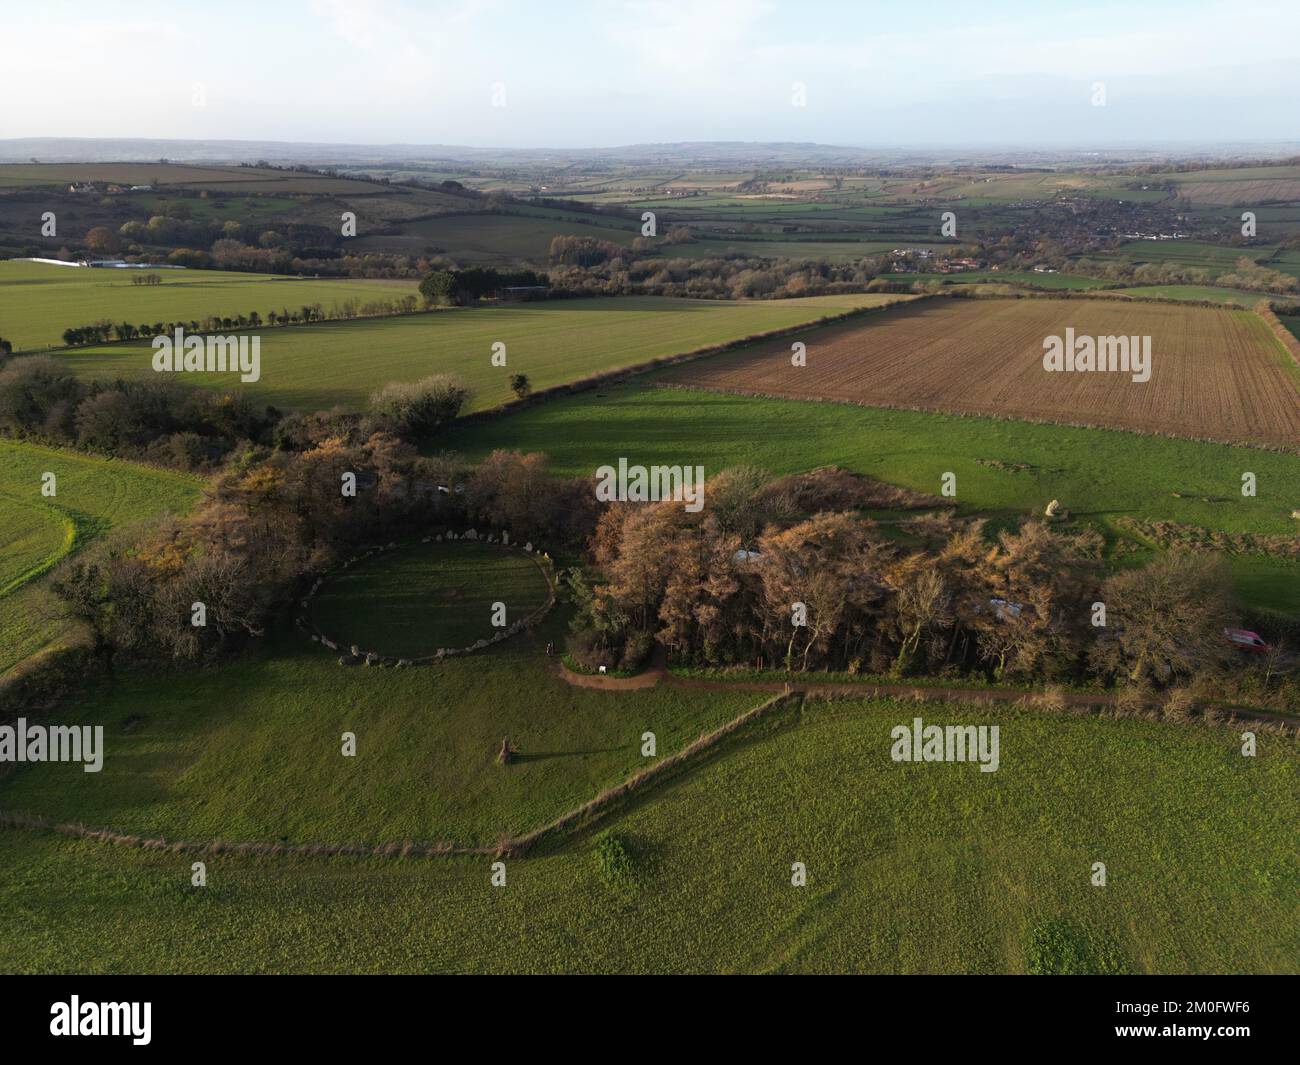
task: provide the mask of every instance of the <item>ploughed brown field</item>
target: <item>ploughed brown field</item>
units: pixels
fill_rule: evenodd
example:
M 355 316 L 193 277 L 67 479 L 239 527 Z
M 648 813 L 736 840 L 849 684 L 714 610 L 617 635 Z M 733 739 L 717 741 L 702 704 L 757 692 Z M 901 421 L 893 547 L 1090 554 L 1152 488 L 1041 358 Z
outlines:
M 1104 426 L 1239 443 L 1263 443 L 1300 450 L 1300 392 L 1295 374 L 1283 368 L 1286 357 L 1263 321 L 1251 312 L 1112 300 L 980 300 L 934 299 L 685 364 L 664 375 L 669 382 L 736 392 Z M 1151 336 L 1150 380 L 1137 384 L 1129 373 L 1092 371 L 1049 372 L 1043 368 L 1044 338 L 1065 335 L 1069 326 L 1077 336 Z M 791 365 L 791 343 L 805 342 L 807 366 Z

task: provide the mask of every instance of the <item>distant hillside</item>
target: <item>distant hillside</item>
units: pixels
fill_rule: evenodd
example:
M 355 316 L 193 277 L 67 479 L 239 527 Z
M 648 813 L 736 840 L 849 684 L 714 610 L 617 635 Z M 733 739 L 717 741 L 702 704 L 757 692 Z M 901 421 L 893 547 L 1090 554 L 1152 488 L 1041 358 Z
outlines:
M 277 163 L 357 165 L 411 161 L 435 161 L 511 165 L 582 163 L 600 159 L 630 163 L 726 164 L 877 165 L 1017 162 L 1021 164 L 1099 164 L 1235 158 L 1283 158 L 1300 154 L 1300 141 L 1205 144 L 1081 145 L 1073 149 L 1042 150 L 1009 144 L 956 149 L 939 146 L 859 146 L 790 142 L 689 142 L 627 145 L 610 147 L 513 149 L 446 145 L 392 144 L 368 145 L 270 141 L 61 138 L 19 138 L 0 141 L 0 162 L 46 162 L 168 161 L 197 163 L 266 161 Z

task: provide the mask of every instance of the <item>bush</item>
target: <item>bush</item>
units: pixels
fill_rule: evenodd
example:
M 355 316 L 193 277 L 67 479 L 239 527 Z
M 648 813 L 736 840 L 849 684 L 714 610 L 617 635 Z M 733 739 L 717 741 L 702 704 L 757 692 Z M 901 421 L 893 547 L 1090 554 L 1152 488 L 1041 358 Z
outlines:
M 644 631 L 635 631 L 628 634 L 619 660 L 618 669 L 625 672 L 635 672 L 642 664 L 650 653 L 653 643 L 652 633 Z
M 1032 975 L 1116 975 L 1126 973 L 1127 967 L 1117 945 L 1107 938 L 1093 933 L 1065 919 L 1054 919 L 1035 925 L 1030 933 L 1026 950 L 1027 972 Z
M 84 394 L 83 387 L 58 360 L 45 356 L 32 356 L 11 360 L 0 372 L 0 428 L 18 433 L 44 430 L 48 424 L 51 413 L 58 411 L 68 413 Z
M 588 628 L 570 635 L 566 640 L 566 648 L 569 655 L 581 669 L 594 673 L 598 672 L 602 665 L 608 670 L 614 668 L 616 660 L 612 651 L 602 640 L 599 634 Z
M 471 394 L 458 376 L 439 373 L 413 383 L 392 382 L 370 396 L 369 410 L 385 429 L 412 442 L 431 438 L 457 417 L 461 409 L 471 399 Z
M 598 873 L 602 881 L 608 886 L 614 888 L 626 887 L 634 881 L 634 864 L 625 839 L 622 835 L 612 830 L 606 830 L 595 837 L 595 855 Z
M 454 275 L 451 271 L 439 270 L 430 273 L 423 278 L 418 288 L 427 306 L 451 306 L 456 300 L 456 284 Z

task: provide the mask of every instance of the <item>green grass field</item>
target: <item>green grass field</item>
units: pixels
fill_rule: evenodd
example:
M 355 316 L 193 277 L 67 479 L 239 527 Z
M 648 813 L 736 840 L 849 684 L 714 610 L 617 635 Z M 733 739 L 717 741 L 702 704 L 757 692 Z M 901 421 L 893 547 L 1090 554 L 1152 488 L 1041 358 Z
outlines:
M 535 389 L 558 385 L 596 373 L 807 322 L 860 307 L 878 306 L 900 298 L 872 293 L 787 300 L 726 302 L 652 297 L 622 297 L 525 303 L 380 319 L 320 323 L 308 326 L 264 330 L 261 335 L 261 380 L 241 386 L 236 374 L 206 373 L 174 376 L 189 384 L 222 389 L 238 387 L 284 409 L 318 410 L 341 404 L 354 409 L 363 407 L 371 393 L 389 381 L 413 381 L 434 373 L 451 372 L 460 375 L 475 393 L 472 409 L 490 408 L 510 399 L 509 375 L 525 372 Z M 146 342 L 77 349 L 61 355 L 85 378 L 156 377 L 151 365 L 152 350 Z M 492 366 L 492 345 L 499 341 L 507 345 L 507 366 Z
M 665 258 L 716 258 L 734 256 L 751 258 L 822 259 L 839 262 L 876 257 L 901 246 L 943 249 L 943 245 L 914 240 L 884 240 L 863 234 L 864 239 L 835 241 L 826 240 L 762 239 L 729 240 L 708 238 L 685 244 L 664 246 L 660 254 Z
M 117 183 L 125 185 L 148 184 L 158 187 L 237 178 L 250 172 L 241 168 L 193 166 L 155 163 L 74 163 L 42 164 L 10 163 L 0 165 L 0 187 L 35 187 L 53 185 L 65 185 L 75 182 L 93 181 Z
M 1280 252 L 1262 263 L 1270 269 L 1278 270 L 1300 278 L 1300 251 L 1294 250 L 1289 250 Z
M 0 547 L 0 599 L 48 568 L 72 547 L 76 534 L 75 524 L 53 508 L 37 501 L 13 496 L 0 496 L 0 523 L 5 529 L 5 542 Z
M 67 551 L 112 528 L 153 517 L 165 511 L 181 512 L 197 499 L 200 489 L 197 478 L 134 464 L 0 439 L 0 521 L 4 521 L 5 543 L 0 548 L 0 675 L 57 637 L 60 625 L 40 615 L 38 582 L 31 581 Z M 42 474 L 55 473 L 55 497 L 41 496 Z
M 1249 308 L 1264 299 L 1271 298 L 1267 294 L 1245 290 L 1214 286 L 1172 285 L 1130 286 L 1115 291 L 1134 296 L 1146 296 L 1193 301 L 1208 301 L 1216 303 L 1231 304 Z
M 280 195 L 348 195 L 401 196 L 405 191 L 364 180 L 254 167 L 169 163 L 111 163 L 0 164 L 0 187 L 34 187 L 66 185 L 76 182 L 115 183 L 125 185 L 149 185 L 156 189 L 177 186 L 220 192 Z M 144 193 L 136 193 L 124 198 L 127 202 Z
M 1275 249 L 1262 247 L 1237 248 L 1187 240 L 1152 241 L 1140 240 L 1122 244 L 1117 252 L 1118 256 L 1135 262 L 1178 263 L 1188 266 L 1201 267 L 1226 271 L 1234 268 L 1241 257 L 1257 261 L 1268 258 Z
M 1001 769 L 985 775 L 969 764 L 896 764 L 889 759 L 889 730 L 919 713 L 914 704 L 847 702 L 811 705 L 729 746 L 691 774 L 649 794 L 610 824 L 632 858 L 623 876 L 603 875 L 589 835 L 546 855 L 508 861 L 505 887 L 489 886 L 489 860 L 277 860 L 206 854 L 208 887 L 189 888 L 191 855 L 123 850 L 24 831 L 0 830 L 0 897 L 10 918 L 0 945 L 0 970 L 23 972 L 341 972 L 1027 972 L 1035 931 L 1060 925 L 1109 969 L 1137 973 L 1295 973 L 1300 952 L 1300 913 L 1294 905 L 1297 756 L 1292 742 L 1264 737 L 1257 758 L 1242 758 L 1235 730 L 1000 712 Z M 204 797 L 238 818 L 229 775 L 215 781 L 182 777 L 195 805 Z M 920 711 L 929 722 L 990 724 L 989 716 L 949 706 Z M 238 790 L 266 763 L 256 756 L 234 766 Z M 807 864 L 807 887 L 790 886 L 794 861 Z M 1092 862 L 1107 866 L 1107 887 L 1090 886 Z M 342 714 L 329 709 L 320 731 L 338 728 Z
M 311 601 L 310 613 L 315 625 L 345 648 L 351 645 L 393 656 L 416 658 L 433 654 L 439 648 L 463 648 L 495 634 L 492 619 L 495 603 L 504 603 L 506 626 L 529 616 L 547 601 L 547 583 L 537 563 L 525 554 L 486 544 L 459 541 L 427 544 L 417 543 L 382 552 L 330 577 Z
M 536 828 L 653 761 L 640 756 L 643 731 L 655 731 L 661 758 L 759 701 L 741 692 L 704 693 L 667 688 L 613 694 L 572 687 L 560 680 L 544 650 L 547 641 L 562 642 L 566 623 L 554 615 L 533 632 L 521 634 L 486 652 L 404 669 L 337 665 L 336 656 L 295 630 L 272 636 L 262 652 L 216 670 L 162 675 L 130 674 L 63 712 L 105 727 L 105 769 L 94 775 L 68 764 L 28 765 L 0 778 L 0 809 L 16 809 L 177 838 L 383 843 L 406 840 L 493 844 L 504 830 L 517 834 Z M 503 768 L 495 759 L 505 736 L 518 748 L 518 762 Z M 356 733 L 357 756 L 345 759 L 339 752 L 343 731 Z
M 546 217 L 477 214 L 473 215 L 451 215 L 412 222 L 403 226 L 403 232 L 397 236 L 358 237 L 358 249 L 387 248 L 417 254 L 431 248 L 464 264 L 486 264 L 507 265 L 515 263 L 547 264 L 551 239 L 557 236 L 584 236 L 628 246 L 639 231 L 629 224 L 624 228 Z
M 1022 285 L 1051 290 L 1084 290 L 1102 288 L 1111 282 L 1076 274 L 980 270 L 953 274 L 919 273 L 892 273 L 881 275 L 891 279 L 905 281 L 935 282 L 955 284 L 993 282 Z
M 1078 519 L 1114 534 L 1119 516 L 1174 521 L 1228 532 L 1295 533 L 1290 511 L 1300 494 L 1300 456 L 1123 432 L 802 401 L 767 399 L 654 387 L 654 375 L 643 382 L 610 387 L 600 396 L 585 395 L 557 400 L 493 422 L 457 428 L 439 444 L 478 459 L 499 446 L 548 452 L 555 474 L 587 477 L 599 466 L 626 456 L 630 464 L 703 464 L 706 476 L 732 465 L 753 464 L 778 475 L 834 464 L 917 490 L 937 494 L 943 472 L 956 473 L 958 502 L 966 511 L 998 515 L 1037 515 L 1055 497 Z M 1251 582 L 1252 602 L 1294 612 L 1300 602 L 1300 566 L 1278 563 L 1276 582 Z M 1256 473 L 1259 494 L 1251 498 L 1240 495 L 1242 471 Z M 1007 470 L 985 464 L 1028 464 L 1029 470 Z
M 152 286 L 132 284 L 132 277 L 149 271 L 65 267 L 18 261 L 0 262 L 0 333 L 20 349 L 62 345 L 63 330 L 105 319 L 141 324 L 240 314 L 295 311 L 304 305 L 320 303 L 327 312 L 335 304 L 354 299 L 360 303 L 417 294 L 414 281 L 284 278 L 271 275 L 199 270 L 157 270 L 163 282 Z

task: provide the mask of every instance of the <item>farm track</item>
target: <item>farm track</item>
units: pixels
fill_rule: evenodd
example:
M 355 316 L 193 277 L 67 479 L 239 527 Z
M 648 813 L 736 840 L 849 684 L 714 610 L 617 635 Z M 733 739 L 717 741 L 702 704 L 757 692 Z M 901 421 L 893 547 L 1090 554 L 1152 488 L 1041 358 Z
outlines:
M 664 375 L 667 384 L 781 398 L 829 400 L 863 405 L 1100 426 L 1229 443 L 1300 449 L 1300 393 L 1284 368 L 1267 324 L 1250 312 L 1136 302 L 1036 299 L 1032 300 L 926 301 L 885 311 L 866 320 L 833 325 L 801 336 L 807 346 L 807 366 L 791 366 L 789 342 L 769 342 L 683 366 Z M 1046 372 L 1042 365 L 1044 337 L 1063 336 L 1068 326 L 1079 336 L 1150 336 L 1152 340 L 1151 380 L 1140 384 L 1123 372 Z
M 644 672 L 631 677 L 614 677 L 574 673 L 560 662 L 557 672 L 565 682 L 575 686 L 608 691 L 644 690 L 663 683 L 670 687 L 703 691 L 745 691 L 759 693 L 819 694 L 838 697 L 874 698 L 901 698 L 919 701 L 1022 705 L 1040 693 L 1016 689 L 998 689 L 863 682 L 783 681 L 731 681 L 677 676 L 670 672 L 662 662 L 657 662 Z M 1066 707 L 1098 711 L 1115 706 L 1118 700 L 1113 693 L 1061 692 Z M 1300 721 L 1285 714 L 1224 707 L 1238 719 L 1300 726 Z M 1157 708 L 1162 704 L 1150 703 L 1147 708 Z

